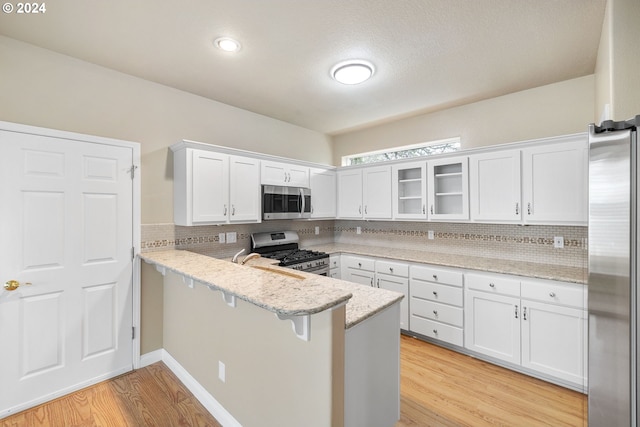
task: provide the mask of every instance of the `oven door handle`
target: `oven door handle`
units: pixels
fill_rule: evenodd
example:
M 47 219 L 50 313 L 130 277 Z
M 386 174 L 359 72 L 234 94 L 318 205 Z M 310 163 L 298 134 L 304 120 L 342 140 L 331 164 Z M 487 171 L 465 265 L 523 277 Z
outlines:
M 299 203 L 300 209 L 300 214 L 303 215 L 305 211 L 305 202 L 304 191 L 301 187 L 299 190 L 299 197 L 301 201 L 300 205 Z

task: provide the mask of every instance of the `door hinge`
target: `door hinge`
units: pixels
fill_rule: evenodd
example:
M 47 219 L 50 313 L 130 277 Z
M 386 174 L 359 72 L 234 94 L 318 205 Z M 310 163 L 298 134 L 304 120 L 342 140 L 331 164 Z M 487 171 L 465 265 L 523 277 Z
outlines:
M 133 180 L 135 176 L 135 170 L 139 167 L 135 165 L 132 165 L 130 169 L 131 179 Z
M 132 334 L 131 339 L 134 340 L 135 338 L 135 327 L 132 327 Z

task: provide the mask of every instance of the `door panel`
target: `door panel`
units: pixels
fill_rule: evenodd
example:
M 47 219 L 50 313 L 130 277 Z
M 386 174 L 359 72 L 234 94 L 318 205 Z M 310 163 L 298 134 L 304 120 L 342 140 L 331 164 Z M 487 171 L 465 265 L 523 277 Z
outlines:
M 0 416 L 34 405 L 78 388 L 132 369 L 132 311 L 133 185 L 130 172 L 133 161 L 133 148 L 0 130 L 0 198 L 6 208 L 0 210 L 0 271 L 2 283 L 12 279 L 22 284 L 12 292 L 0 287 L 0 339 L 4 363 L 0 363 Z

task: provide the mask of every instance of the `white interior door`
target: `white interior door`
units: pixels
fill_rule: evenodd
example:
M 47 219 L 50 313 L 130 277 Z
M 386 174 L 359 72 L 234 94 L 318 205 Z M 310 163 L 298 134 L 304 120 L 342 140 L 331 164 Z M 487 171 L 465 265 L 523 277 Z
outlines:
M 10 414 L 90 384 L 132 369 L 132 308 L 133 187 L 131 173 L 133 150 L 129 148 L 0 130 L 0 280 L 2 284 L 10 280 L 18 281 L 20 286 L 11 292 L 0 286 L 0 337 L 2 360 L 0 364 L 0 417 Z

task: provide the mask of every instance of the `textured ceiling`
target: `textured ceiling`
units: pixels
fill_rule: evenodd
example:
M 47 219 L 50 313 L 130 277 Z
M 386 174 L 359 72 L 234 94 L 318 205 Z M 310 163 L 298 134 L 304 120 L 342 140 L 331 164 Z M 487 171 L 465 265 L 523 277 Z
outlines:
M 46 14 L 34 15 L 0 14 L 0 34 L 106 67 L 321 132 L 332 134 L 414 114 L 424 113 L 587 75 L 594 71 L 606 0 L 198 0 L 58 0 L 46 3 Z M 330 78 L 329 71 L 336 63 L 349 58 L 368 59 L 376 65 L 374 78 L 358 86 L 341 85 Z M 235 37 L 244 47 L 233 56 L 213 48 L 212 40 L 221 35 Z

